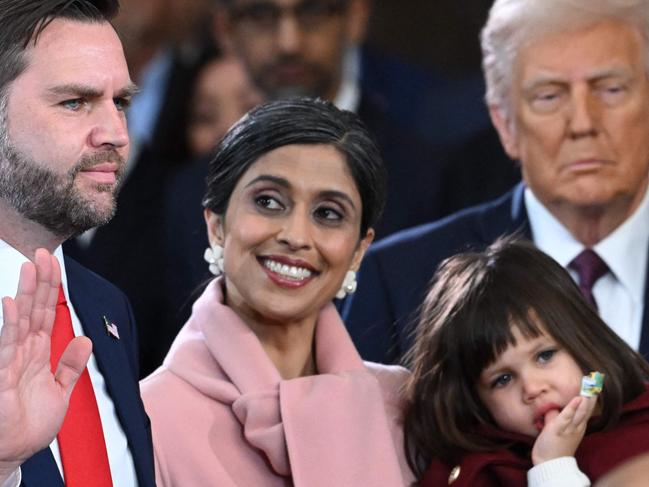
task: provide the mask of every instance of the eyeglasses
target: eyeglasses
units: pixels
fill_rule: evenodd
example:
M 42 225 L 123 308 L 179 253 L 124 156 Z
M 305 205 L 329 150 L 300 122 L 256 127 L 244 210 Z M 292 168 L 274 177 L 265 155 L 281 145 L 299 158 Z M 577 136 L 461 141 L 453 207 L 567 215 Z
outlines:
M 272 31 L 276 29 L 281 18 L 285 15 L 292 15 L 302 28 L 317 28 L 333 17 L 344 12 L 349 0 L 304 0 L 292 7 L 281 7 L 271 2 L 264 1 L 254 2 L 239 6 L 232 7 L 230 11 L 231 18 L 236 22 L 251 28 L 266 31 Z

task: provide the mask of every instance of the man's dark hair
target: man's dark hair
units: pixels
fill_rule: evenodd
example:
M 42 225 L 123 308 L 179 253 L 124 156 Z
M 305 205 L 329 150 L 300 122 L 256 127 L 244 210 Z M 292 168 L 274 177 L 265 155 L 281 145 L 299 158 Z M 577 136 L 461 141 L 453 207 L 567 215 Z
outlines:
M 117 13 L 119 9 L 119 0 L 0 0 L 0 99 L 5 95 L 7 86 L 23 72 L 27 65 L 25 53 L 30 43 L 35 44 L 40 34 L 53 19 L 60 18 L 83 22 L 95 23 L 110 21 Z
M 362 202 L 361 237 L 365 236 L 367 230 L 375 225 L 383 208 L 386 190 L 386 171 L 379 151 L 374 140 L 358 117 L 354 113 L 338 109 L 333 103 L 317 99 L 296 98 L 271 102 L 254 108 L 230 129 L 218 146 L 209 167 L 207 182 L 207 191 L 202 205 L 220 215 L 225 215 L 230 197 L 238 181 L 250 167 L 263 155 L 280 147 L 296 144 L 325 144 L 336 148 L 343 157 L 355 183 Z

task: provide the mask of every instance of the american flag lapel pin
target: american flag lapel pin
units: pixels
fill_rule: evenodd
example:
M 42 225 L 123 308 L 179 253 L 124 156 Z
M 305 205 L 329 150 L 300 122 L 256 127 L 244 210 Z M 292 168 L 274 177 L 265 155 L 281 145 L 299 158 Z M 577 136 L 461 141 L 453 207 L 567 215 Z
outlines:
M 113 338 L 119 340 L 120 337 L 119 334 L 117 325 L 113 323 L 104 315 L 105 316 L 102 316 L 106 330 L 107 334 Z

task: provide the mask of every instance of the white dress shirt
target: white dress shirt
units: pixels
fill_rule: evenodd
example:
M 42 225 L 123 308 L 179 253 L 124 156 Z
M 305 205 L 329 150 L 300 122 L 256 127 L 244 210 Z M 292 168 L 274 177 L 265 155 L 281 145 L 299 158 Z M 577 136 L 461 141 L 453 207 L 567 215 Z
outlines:
M 649 191 L 647 191 L 641 203 L 634 213 L 612 233 L 592 248 L 601 257 L 611 270 L 593 285 L 593 294 L 598 305 L 599 313 L 603 320 L 627 343 L 635 350 L 639 348 L 641 334 L 647 263 L 647 251 L 649 244 Z M 585 247 L 571 235 L 569 231 L 543 206 L 530 189 L 526 187 L 524 196 L 534 242 L 537 247 L 552 257 L 565 268 Z M 576 281 L 577 276 L 575 271 L 568 269 Z
M 360 49 L 356 46 L 348 46 L 345 51 L 343 59 L 343 65 L 341 83 L 335 98 L 334 103 L 338 108 L 354 112 L 357 112 L 360 102 L 360 88 L 359 84 L 360 76 Z
M 132 456 L 122 427 L 118 419 L 113 402 L 109 395 L 102 375 L 97 366 L 96 360 L 93 353 L 87 365 L 97 402 L 107 449 L 109 463 L 113 485 L 121 487 L 137 486 L 137 479 Z M 0 296 L 7 296 L 14 297 L 17 291 L 20 269 L 23 263 L 29 261 L 26 257 L 5 242 L 0 239 Z M 62 247 L 58 246 L 54 253 L 61 265 L 63 289 L 69 300 L 68 284 L 63 257 Z M 75 336 L 83 335 L 83 330 L 81 324 L 72 304 L 68 302 Z M 56 437 L 50 446 L 61 475 L 63 471 L 58 444 Z M 0 330 L 3 323 L 2 311 L 0 306 Z

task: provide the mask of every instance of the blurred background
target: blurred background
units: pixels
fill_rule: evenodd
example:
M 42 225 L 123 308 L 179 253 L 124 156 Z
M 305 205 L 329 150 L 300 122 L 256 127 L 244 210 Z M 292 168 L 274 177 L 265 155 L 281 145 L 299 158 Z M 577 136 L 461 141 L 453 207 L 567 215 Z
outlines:
M 132 303 L 140 332 L 141 375 L 147 375 L 161 362 L 178 330 L 190 314 L 190 304 L 209 275 L 202 257 L 207 241 L 201 203 L 210 154 L 221 137 L 246 111 L 265 100 L 292 93 L 328 98 L 340 107 L 355 111 L 374 135 L 383 154 L 389 174 L 388 199 L 383 217 L 376 229 L 378 239 L 408 227 L 433 221 L 460 209 L 486 201 L 507 191 L 519 178 L 518 167 L 504 155 L 483 101 L 484 87 L 480 64 L 479 32 L 486 19 L 491 1 L 421 0 L 122 0 L 122 10 L 114 23 L 123 43 L 132 78 L 140 89 L 127 113 L 131 147 L 125 182 L 119 194 L 117 215 L 109 224 L 65 243 L 67 253 L 124 290 Z

